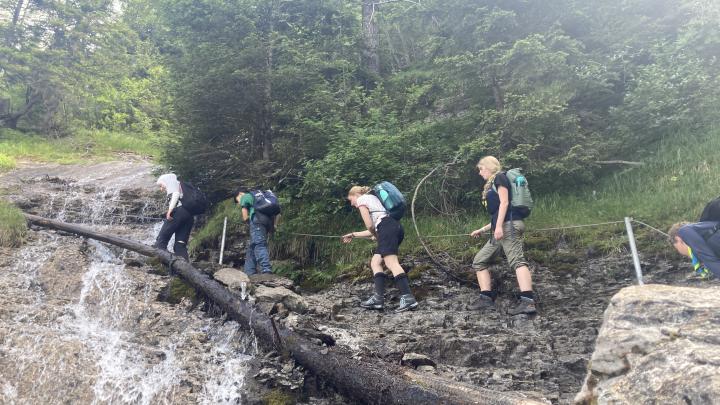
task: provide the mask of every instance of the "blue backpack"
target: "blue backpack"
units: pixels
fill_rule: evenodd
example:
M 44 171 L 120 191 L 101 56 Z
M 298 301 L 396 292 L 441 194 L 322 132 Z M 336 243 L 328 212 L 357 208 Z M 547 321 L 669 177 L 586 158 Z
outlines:
M 384 181 L 375 185 L 372 190 L 373 194 L 378 198 L 390 216 L 399 221 L 403 216 L 406 209 L 406 205 L 404 197 L 400 191 L 391 183 L 387 181 Z
M 277 196 L 270 190 L 256 190 L 251 192 L 254 198 L 254 202 L 253 207 L 255 211 L 263 214 L 270 217 L 280 214 L 281 208 Z

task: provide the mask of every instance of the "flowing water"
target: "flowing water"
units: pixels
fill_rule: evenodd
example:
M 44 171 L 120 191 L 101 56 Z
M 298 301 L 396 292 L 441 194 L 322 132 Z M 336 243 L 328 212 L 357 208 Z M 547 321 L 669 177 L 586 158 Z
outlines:
M 243 334 L 236 323 L 208 316 L 188 302 L 173 305 L 156 300 L 170 278 L 147 273 L 148 267 L 138 268 L 125 266 L 125 259 L 133 254 L 103 243 L 36 229 L 24 247 L 11 252 L 3 261 L 0 285 L 0 404 L 47 403 L 140 404 L 189 403 L 241 403 L 246 374 L 257 345 L 252 335 Z M 60 182 L 33 178 L 19 194 L 45 192 L 34 212 L 57 219 L 82 223 L 100 230 L 151 243 L 161 225 L 137 220 L 160 211 L 152 190 L 137 185 L 154 184 L 148 166 L 131 174 L 116 173 L 110 182 L 88 174 Z

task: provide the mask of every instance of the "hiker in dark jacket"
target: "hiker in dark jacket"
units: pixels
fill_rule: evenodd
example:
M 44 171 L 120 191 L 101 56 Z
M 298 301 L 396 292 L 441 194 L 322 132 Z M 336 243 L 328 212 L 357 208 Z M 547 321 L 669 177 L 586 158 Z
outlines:
M 383 262 L 390 270 L 394 277 L 395 283 L 401 293 L 399 306 L 394 312 L 401 312 L 417 308 L 418 304 L 411 291 L 406 273 L 400 264 L 398 258 L 399 246 L 404 238 L 404 231 L 400 222 L 390 216 L 380 200 L 374 195 L 370 193 L 370 187 L 354 186 L 349 191 L 347 198 L 353 207 L 358 209 L 367 230 L 349 233 L 342 236 L 342 242 L 349 243 L 355 238 L 373 238 L 377 240 L 377 248 L 374 250 L 370 265 L 373 272 L 374 288 L 374 294 L 365 301 L 361 302 L 360 306 L 367 309 L 381 310 L 384 308 L 385 274 L 383 268 Z
M 273 232 L 279 221 L 279 215 L 270 217 L 254 209 L 255 198 L 250 191 L 241 187 L 236 194 L 235 200 L 241 206 L 243 221 L 247 222 L 249 227 L 249 241 L 246 248 L 246 257 L 244 267 L 244 272 L 249 275 L 255 274 L 259 265 L 262 274 L 272 273 L 271 263 L 267 243 L 268 234 Z
M 520 289 L 520 295 L 517 305 L 507 312 L 512 315 L 523 314 L 531 314 L 536 312 L 535 299 L 532 287 L 532 277 L 526 260 L 524 256 L 522 236 L 525 229 L 522 212 L 514 212 L 510 204 L 511 199 L 510 192 L 511 185 L 506 175 L 501 170 L 501 164 L 495 157 L 487 156 L 479 161 L 477 165 L 479 175 L 485 179 L 485 183 L 482 195 L 483 203 L 491 216 L 491 222 L 483 227 L 472 232 L 471 236 L 477 238 L 484 232 L 491 231 L 491 237 L 474 258 L 472 266 L 475 270 L 480 288 L 480 294 L 478 304 L 479 309 L 494 308 L 495 304 L 496 292 L 492 290 L 491 275 L 488 269 L 492 258 L 502 250 L 505 254 L 511 267 L 515 271 Z
M 695 271 L 695 277 L 702 279 L 710 278 L 711 276 L 720 277 L 720 258 L 717 252 L 720 252 L 720 232 L 717 231 L 720 227 L 720 223 L 716 222 L 705 222 L 693 223 L 681 222 L 673 225 L 668 232 L 670 242 L 673 246 L 680 254 L 691 258 L 693 267 Z
M 156 182 L 167 195 L 168 207 L 162 227 L 156 239 L 154 247 L 166 250 L 170 240 L 174 233 L 175 237 L 173 250 L 176 255 L 189 261 L 187 246 L 192 227 L 194 223 L 194 216 L 182 206 L 182 188 L 175 174 L 169 173 L 160 176 Z

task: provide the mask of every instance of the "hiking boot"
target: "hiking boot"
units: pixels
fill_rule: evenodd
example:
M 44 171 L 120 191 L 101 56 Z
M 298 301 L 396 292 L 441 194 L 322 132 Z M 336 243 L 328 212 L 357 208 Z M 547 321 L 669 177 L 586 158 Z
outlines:
M 418 307 L 418 303 L 417 302 L 413 295 L 410 294 L 400 295 L 400 303 L 398 307 L 395 311 L 397 313 L 406 311 L 414 309 Z
M 484 294 L 480 294 L 478 299 L 475 303 L 475 309 L 479 310 L 492 309 L 496 309 L 494 300 L 491 297 Z
M 533 314 L 537 312 L 534 300 L 526 297 L 520 297 L 516 306 L 508 311 L 508 314 L 512 315 L 525 314 Z
M 382 310 L 384 307 L 384 299 L 376 294 L 373 294 L 370 298 L 365 301 L 361 302 L 360 306 L 363 308 L 367 309 L 378 310 Z

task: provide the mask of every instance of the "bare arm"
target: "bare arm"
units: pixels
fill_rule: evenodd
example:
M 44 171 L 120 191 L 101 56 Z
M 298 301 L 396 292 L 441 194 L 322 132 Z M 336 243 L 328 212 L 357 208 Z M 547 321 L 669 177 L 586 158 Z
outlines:
M 496 240 L 501 240 L 504 236 L 503 229 L 503 225 L 506 214 L 509 207 L 509 194 L 507 188 L 503 186 L 498 186 L 497 191 L 499 196 L 500 202 L 497 219 L 495 227 L 494 236 Z
M 244 222 L 247 222 L 249 218 L 249 212 L 248 208 L 244 207 L 243 206 L 241 210 L 242 214 L 242 217 Z
M 359 209 L 362 218 L 367 230 L 358 232 L 353 232 L 342 236 L 343 243 L 349 243 L 352 239 L 356 237 L 361 238 L 366 238 L 370 237 L 375 236 L 375 228 L 371 218 L 370 212 L 366 206 L 360 206 Z
M 168 220 L 172 220 L 172 215 L 171 217 L 172 212 L 176 207 L 179 200 L 180 193 L 178 192 L 173 192 L 171 196 L 170 202 L 168 208 L 168 210 L 166 214 L 166 219 Z

